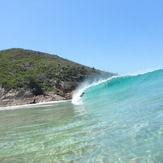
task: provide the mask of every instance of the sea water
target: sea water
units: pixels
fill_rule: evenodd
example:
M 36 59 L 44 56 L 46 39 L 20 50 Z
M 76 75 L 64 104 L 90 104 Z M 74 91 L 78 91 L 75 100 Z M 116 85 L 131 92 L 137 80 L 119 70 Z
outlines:
M 95 162 L 118 163 L 159 163 L 163 162 L 163 70 L 162 69 L 151 72 L 130 76 L 117 76 L 104 81 L 99 82 L 78 88 L 75 92 L 72 101 L 54 102 L 14 107 L 0 108 L 0 162 L 3 163 L 35 163 L 39 162 L 43 163 L 56 162 Z M 83 90 L 85 92 L 84 97 L 79 97 Z

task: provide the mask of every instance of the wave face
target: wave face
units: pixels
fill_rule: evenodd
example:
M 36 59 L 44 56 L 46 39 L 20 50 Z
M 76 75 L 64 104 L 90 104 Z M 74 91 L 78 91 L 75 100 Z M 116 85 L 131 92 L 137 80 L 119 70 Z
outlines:
M 162 126 L 163 122 L 163 69 L 159 69 L 148 73 L 128 76 L 122 76 L 114 77 L 96 84 L 88 86 L 83 89 L 85 93 L 76 103 L 82 104 L 81 106 L 88 111 L 93 113 L 98 116 L 97 121 L 102 121 L 105 127 L 111 125 L 107 129 L 107 135 L 104 131 L 105 136 L 102 138 L 106 140 L 105 141 L 106 150 L 110 146 L 115 153 L 118 152 L 127 157 L 135 154 L 135 161 L 159 162 L 159 161 L 163 160 L 163 130 Z M 111 142 L 107 141 L 110 139 Z
M 107 108 L 112 108 L 120 106 L 122 111 L 123 109 L 130 108 L 137 109 L 135 108 L 145 105 L 150 107 L 151 106 L 155 104 L 160 104 L 161 101 L 162 103 L 163 97 L 163 69 L 159 69 L 161 70 L 157 70 L 143 74 L 134 75 L 126 76 L 119 76 L 111 78 L 107 80 L 96 83 L 93 84 L 89 86 L 85 86 L 85 87 L 78 91 L 78 95 L 83 92 L 85 92 L 84 96 L 81 98 L 77 98 L 76 104 L 80 103 L 81 104 L 92 106 L 97 105 L 100 107 Z

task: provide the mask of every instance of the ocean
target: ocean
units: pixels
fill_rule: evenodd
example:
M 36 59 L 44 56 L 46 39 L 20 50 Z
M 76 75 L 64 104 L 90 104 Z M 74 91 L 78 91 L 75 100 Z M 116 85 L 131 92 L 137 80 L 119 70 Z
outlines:
M 71 162 L 92 163 L 96 162 L 117 163 L 163 163 L 163 69 L 153 71 L 142 74 L 123 76 L 118 76 L 105 80 L 99 80 L 93 83 L 87 80 L 74 91 L 73 99 L 68 101 L 52 102 L 12 107 L 0 107 L 0 163 L 40 163 Z M 84 95 L 81 98 L 80 96 L 84 91 Z

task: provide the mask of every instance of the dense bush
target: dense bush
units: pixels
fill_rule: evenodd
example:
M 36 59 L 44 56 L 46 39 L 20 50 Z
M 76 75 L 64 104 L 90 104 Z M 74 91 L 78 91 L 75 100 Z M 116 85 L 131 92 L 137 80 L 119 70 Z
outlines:
M 113 74 L 100 71 L 93 68 L 90 68 L 71 61 L 61 58 L 56 55 L 51 55 L 44 53 L 34 51 L 30 50 L 19 49 L 13 48 L 15 49 L 12 49 L 0 51 L 0 82 L 2 86 L 3 87 L 4 87 L 6 91 L 8 91 L 12 89 L 17 89 L 21 88 L 25 89 L 29 89 L 36 95 L 42 94 L 44 90 L 51 90 L 58 91 L 55 87 L 55 81 L 67 81 L 72 82 L 76 81 L 78 82 L 88 75 L 97 73 L 100 74 L 109 75 L 113 75 Z

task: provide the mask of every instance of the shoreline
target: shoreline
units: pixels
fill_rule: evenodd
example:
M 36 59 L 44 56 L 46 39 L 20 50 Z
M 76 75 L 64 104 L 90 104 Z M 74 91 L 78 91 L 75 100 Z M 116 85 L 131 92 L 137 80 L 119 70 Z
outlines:
M 32 104 L 26 104 L 18 105 L 4 106 L 0 106 L 0 111 L 10 110 L 21 109 L 33 108 L 38 107 L 44 107 L 45 105 L 52 104 L 60 103 L 71 102 L 71 100 L 61 100 L 59 101 L 51 101 L 43 102 Z

